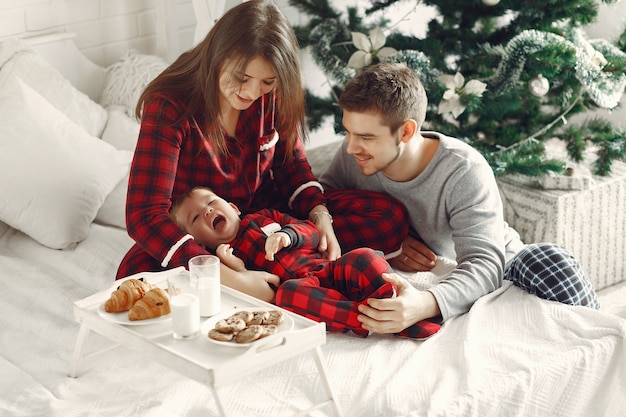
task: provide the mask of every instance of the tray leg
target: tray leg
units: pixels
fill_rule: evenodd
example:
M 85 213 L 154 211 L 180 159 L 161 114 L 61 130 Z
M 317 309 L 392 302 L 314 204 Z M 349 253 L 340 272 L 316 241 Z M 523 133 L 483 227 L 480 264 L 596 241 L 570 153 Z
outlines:
M 68 372 L 69 377 L 76 378 L 77 376 L 77 369 L 80 362 L 82 358 L 84 346 L 89 334 L 90 330 L 85 324 L 81 324 L 81 326 L 77 338 L 74 351 L 70 365 L 69 374 Z
M 225 417 L 226 417 L 226 415 L 225 410 L 218 392 L 216 387 L 212 386 L 211 387 L 213 394 L 213 396 L 216 402 L 220 416 Z
M 314 355 L 317 367 L 326 391 L 332 406 L 333 412 L 336 417 L 342 417 L 342 412 L 336 397 L 335 397 L 328 379 L 326 365 L 320 345 L 315 350 Z

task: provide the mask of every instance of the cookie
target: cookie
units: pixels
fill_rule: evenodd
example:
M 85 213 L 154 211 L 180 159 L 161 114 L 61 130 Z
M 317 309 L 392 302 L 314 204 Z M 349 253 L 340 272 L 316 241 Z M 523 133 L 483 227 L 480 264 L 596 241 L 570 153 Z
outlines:
M 253 318 L 253 313 L 249 311 L 245 310 L 243 310 L 235 313 L 231 315 L 228 319 L 239 320 L 243 320 L 247 325 Z
M 265 331 L 262 325 L 250 325 L 235 335 L 235 341 L 238 343 L 249 343 L 254 341 L 258 339 L 263 335 Z
M 218 321 L 215 325 L 215 330 L 219 331 L 223 333 L 236 333 L 246 328 L 246 322 L 241 319 L 234 319 L 229 318 L 223 319 Z
M 235 333 L 226 333 L 222 332 L 215 328 L 212 328 L 208 333 L 208 337 L 215 340 L 220 341 L 226 342 L 230 341 L 235 337 Z
M 270 324 L 271 325 L 263 325 L 263 334 L 259 337 L 262 338 L 278 333 L 278 327 L 279 326 Z
M 246 324 L 251 325 L 259 325 L 263 324 L 265 320 L 269 317 L 269 313 L 270 312 L 262 310 L 264 311 L 258 310 L 260 311 L 255 311 L 254 310 L 252 319 Z
M 284 319 L 283 312 L 279 310 L 272 310 L 268 312 L 268 316 L 264 319 L 262 324 L 267 325 L 273 325 L 277 326 L 281 324 L 282 323 Z

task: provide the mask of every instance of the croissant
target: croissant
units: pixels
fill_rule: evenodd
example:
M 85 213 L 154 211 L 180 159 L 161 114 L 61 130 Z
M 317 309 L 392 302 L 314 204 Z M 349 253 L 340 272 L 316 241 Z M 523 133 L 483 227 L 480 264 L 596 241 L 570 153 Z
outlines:
M 128 312 L 128 318 L 132 321 L 158 317 L 170 313 L 170 307 L 168 295 L 163 289 L 157 287 L 152 289 L 145 294 L 144 297 L 137 301 Z
M 135 302 L 143 297 L 145 294 L 155 286 L 137 279 L 130 279 L 125 281 L 112 293 L 110 297 L 105 303 L 104 307 L 105 311 L 110 313 L 117 312 L 127 311 L 133 306 Z

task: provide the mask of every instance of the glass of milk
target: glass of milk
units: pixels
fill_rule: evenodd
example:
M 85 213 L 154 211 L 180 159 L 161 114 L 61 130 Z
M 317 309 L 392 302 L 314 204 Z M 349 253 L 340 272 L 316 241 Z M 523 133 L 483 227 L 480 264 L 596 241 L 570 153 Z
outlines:
M 198 335 L 200 327 L 200 305 L 196 287 L 192 283 L 189 273 L 184 272 L 167 277 L 168 293 L 170 300 L 170 305 L 173 328 L 173 335 L 175 339 L 189 339 Z
M 220 261 L 218 257 L 213 255 L 198 255 L 189 260 L 189 272 L 193 285 L 196 286 L 200 304 L 200 316 L 205 318 L 213 316 L 221 312 L 220 268 Z

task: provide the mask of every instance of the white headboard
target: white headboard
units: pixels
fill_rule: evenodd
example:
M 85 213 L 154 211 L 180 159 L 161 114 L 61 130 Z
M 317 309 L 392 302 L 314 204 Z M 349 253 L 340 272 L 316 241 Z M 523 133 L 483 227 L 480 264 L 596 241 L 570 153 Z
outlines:
M 73 33 L 58 33 L 22 39 L 28 43 L 51 64 L 69 81 L 77 88 L 86 94 L 94 101 L 98 101 L 105 84 L 106 76 L 106 70 L 92 62 L 78 49 L 73 40 L 77 36 Z

